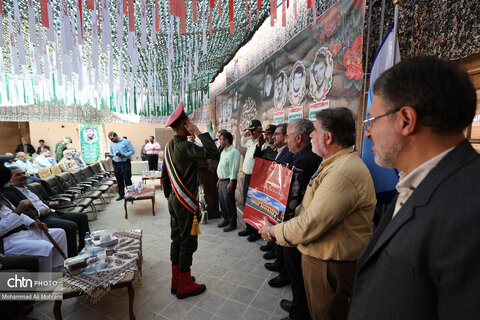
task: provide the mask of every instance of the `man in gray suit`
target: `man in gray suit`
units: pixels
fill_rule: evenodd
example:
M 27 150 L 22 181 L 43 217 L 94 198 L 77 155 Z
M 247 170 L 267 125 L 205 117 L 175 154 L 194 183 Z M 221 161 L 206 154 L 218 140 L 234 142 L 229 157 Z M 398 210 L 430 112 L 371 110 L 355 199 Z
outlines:
M 455 64 L 432 57 L 415 57 L 401 62 L 382 74 L 374 84 L 374 98 L 365 123 L 365 134 L 374 144 L 375 161 L 381 166 L 398 168 L 401 172 L 397 189 L 399 194 L 392 202 L 358 261 L 356 279 L 348 319 L 479 319 L 478 303 L 480 299 L 480 235 L 480 157 L 465 138 L 463 132 L 471 123 L 475 113 L 476 97 L 474 88 L 466 72 L 459 69 Z

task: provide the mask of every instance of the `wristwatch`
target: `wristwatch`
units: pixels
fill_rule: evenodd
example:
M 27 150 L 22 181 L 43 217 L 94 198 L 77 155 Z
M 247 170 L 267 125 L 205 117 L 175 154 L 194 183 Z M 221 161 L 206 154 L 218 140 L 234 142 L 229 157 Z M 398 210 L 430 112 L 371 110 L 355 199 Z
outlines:
M 267 236 L 269 241 L 273 241 L 274 239 L 271 235 L 270 230 L 272 226 L 269 226 L 267 229 Z

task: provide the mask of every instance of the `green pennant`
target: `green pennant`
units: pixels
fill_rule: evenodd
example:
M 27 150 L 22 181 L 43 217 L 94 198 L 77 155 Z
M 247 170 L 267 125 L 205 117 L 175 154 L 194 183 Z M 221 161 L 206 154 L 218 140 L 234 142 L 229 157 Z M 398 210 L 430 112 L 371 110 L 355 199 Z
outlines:
M 57 100 L 55 88 L 55 76 L 53 72 L 52 73 L 52 83 L 53 99 L 54 103 L 57 104 Z
M 207 98 L 210 98 L 209 91 L 209 87 L 210 77 L 210 73 L 208 73 L 207 89 L 207 94 L 208 92 Z

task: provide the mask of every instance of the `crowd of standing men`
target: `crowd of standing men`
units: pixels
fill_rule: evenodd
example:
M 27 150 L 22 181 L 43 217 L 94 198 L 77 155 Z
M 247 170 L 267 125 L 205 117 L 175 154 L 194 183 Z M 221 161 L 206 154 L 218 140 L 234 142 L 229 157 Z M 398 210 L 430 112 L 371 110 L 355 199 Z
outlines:
M 348 108 L 331 108 L 317 112 L 315 121 L 297 120 L 275 126 L 269 124 L 264 131 L 259 120 L 251 120 L 241 138 L 241 146 L 246 148 L 242 169 L 244 176 L 242 191 L 245 200 L 256 156 L 293 164 L 305 172 L 301 182 L 302 198 L 293 217 L 274 226 L 267 219 L 260 231 L 248 225 L 238 234 L 254 241 L 261 237 L 271 244 L 260 247 L 277 260 L 266 264 L 267 269 L 279 272 L 279 276 L 269 281 L 272 287 L 292 283 L 293 301 L 281 300 L 280 305 L 290 313 L 285 319 L 432 319 L 458 317 L 471 320 L 476 317 L 475 302 L 480 300 L 479 258 L 480 238 L 475 234 L 480 226 L 479 203 L 480 158 L 462 133 L 471 123 L 475 113 L 476 101 L 475 91 L 468 75 L 454 64 L 432 57 L 418 57 L 404 60 L 382 74 L 375 83 L 373 103 L 364 122 L 365 137 L 372 140 L 375 160 L 380 166 L 400 169 L 397 194 L 377 225 L 372 225 L 377 198 L 370 173 L 354 148 L 356 137 L 355 118 Z M 207 288 L 196 283 L 190 272 L 193 252 L 197 249 L 196 212 L 196 160 L 218 158 L 218 153 L 209 134 L 201 134 L 188 118 L 181 105 L 168 120 L 176 135 L 170 143 L 170 167 L 166 167 L 162 175 L 172 220 L 172 291 L 182 298 L 202 293 Z M 226 131 L 219 131 L 221 149 L 217 183 L 223 220 L 218 226 L 228 232 L 237 228 L 237 210 L 234 197 L 241 157 L 233 144 L 233 135 Z M 199 135 L 204 147 L 187 143 L 187 135 Z

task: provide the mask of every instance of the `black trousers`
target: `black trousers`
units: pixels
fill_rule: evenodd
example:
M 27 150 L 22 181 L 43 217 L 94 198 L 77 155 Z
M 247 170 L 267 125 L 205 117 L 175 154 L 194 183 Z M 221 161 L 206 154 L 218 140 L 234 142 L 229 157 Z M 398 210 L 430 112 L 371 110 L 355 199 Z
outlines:
M 229 179 L 225 179 L 220 181 L 218 190 L 220 207 L 223 218 L 228 221 L 230 226 L 237 227 L 237 220 L 236 207 L 235 198 L 236 180 L 235 180 L 232 193 L 227 193 L 227 187 L 230 181 Z
M 251 174 L 245 174 L 245 176 L 243 186 L 243 200 L 244 206 L 245 206 L 248 190 L 251 178 Z M 251 232 L 249 233 L 257 232 L 257 230 L 252 226 L 247 223 L 246 224 L 246 230 L 248 230 Z
M 76 223 L 60 216 L 59 216 L 54 213 L 50 212 L 45 216 L 39 218 L 41 222 L 45 223 L 49 228 L 60 228 L 64 230 L 66 234 L 67 241 L 68 257 L 72 257 L 78 255 L 78 249 L 76 243 L 76 239 L 78 228 Z
M 129 186 L 132 185 L 131 176 L 131 164 L 130 160 L 128 160 L 124 162 L 115 162 L 113 163 L 115 178 L 116 176 L 118 187 L 118 192 L 119 196 L 123 197 L 125 194 L 125 186 Z
M 282 247 L 283 251 L 284 265 L 291 283 L 292 295 L 293 297 L 292 306 L 290 310 L 289 317 L 293 320 L 311 319 L 310 315 L 302 271 L 302 256 L 299 250 L 295 247 Z
M 1 271 L 6 272 L 38 272 L 39 268 L 38 257 L 34 256 L 22 255 L 20 256 L 6 256 L 4 257 L 0 256 L 0 264 L 2 264 L 2 268 Z M 0 301 L 0 319 L 14 319 L 18 309 L 22 307 L 34 303 L 31 301 Z
M 148 154 L 148 161 L 149 169 L 150 171 L 154 170 L 154 171 L 158 170 L 158 154 Z
M 171 232 L 171 245 L 170 256 L 172 265 L 180 265 L 180 272 L 188 272 L 192 264 L 193 254 L 197 249 L 198 244 L 197 242 L 198 236 L 192 236 L 191 231 L 194 215 L 183 206 L 177 198 L 174 192 L 171 193 L 168 199 L 168 207 L 171 218 L 170 220 Z
M 90 232 L 88 221 L 88 217 L 86 213 L 72 212 L 64 213 L 57 211 L 58 215 L 57 214 L 58 218 L 63 219 L 74 222 L 77 224 L 78 234 L 78 252 L 79 252 L 83 249 L 85 245 L 85 240 L 84 242 L 86 232 Z

